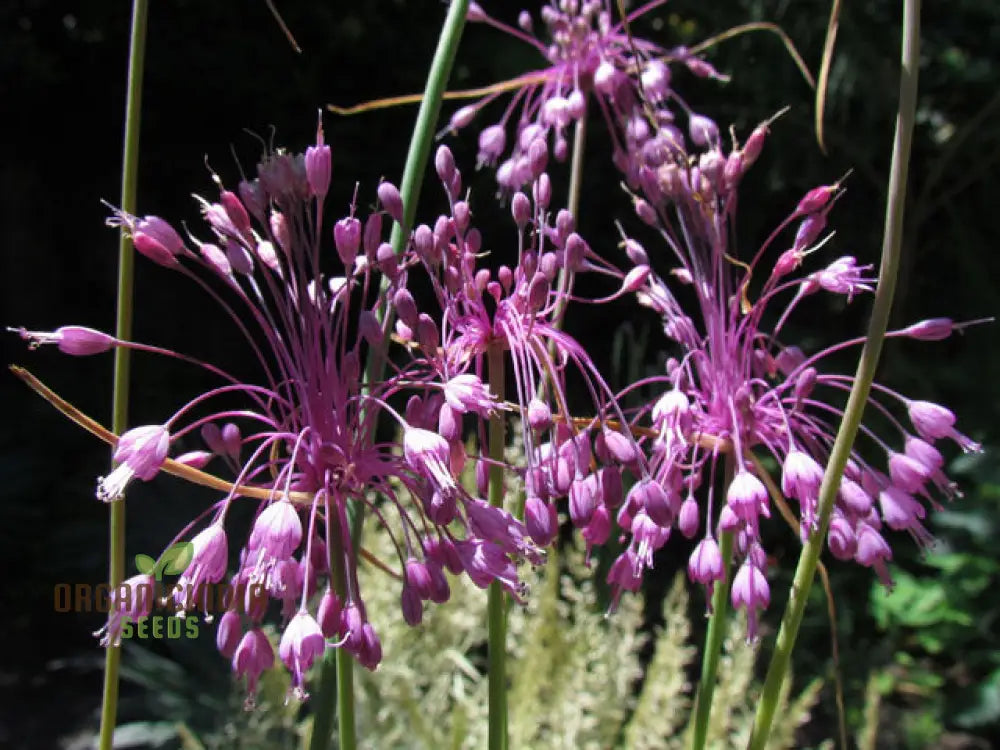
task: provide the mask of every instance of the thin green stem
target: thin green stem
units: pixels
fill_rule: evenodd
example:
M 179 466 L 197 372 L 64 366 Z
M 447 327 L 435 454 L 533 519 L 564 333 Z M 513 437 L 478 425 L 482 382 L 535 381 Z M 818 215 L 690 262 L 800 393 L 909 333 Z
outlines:
M 490 750 L 505 750 L 507 742 L 506 664 L 506 619 L 505 594 L 501 584 L 495 581 L 489 585 L 487 610 L 488 624 L 488 746 Z M 503 412 L 498 411 L 489 421 L 489 455 L 491 460 L 488 495 L 490 504 L 497 507 L 503 507 L 504 489 L 502 462 L 504 458 L 505 438 L 505 418 Z M 505 379 L 503 349 L 495 344 L 488 349 L 488 368 L 490 391 L 502 402 L 505 397 Z
M 468 10 L 468 0 L 453 0 L 449 8 L 432 62 L 409 148 L 400 186 L 404 212 L 403 226 L 393 224 L 391 242 L 396 254 L 400 254 L 415 219 L 422 178 L 427 165 L 445 88 L 450 75 Z M 313 731 L 310 750 L 326 750 L 331 736 L 332 718 L 335 708 L 339 717 L 339 737 L 341 750 L 353 749 L 356 745 L 353 697 L 353 660 L 342 648 L 332 654 L 328 651 L 322 663 L 315 705 Z M 365 372 L 365 382 L 370 383 L 382 379 L 389 337 L 383 337 L 383 345 L 369 349 Z M 356 510 L 351 517 L 351 537 L 357 540 L 363 518 Z M 385 329 L 392 325 L 391 310 L 379 309 L 377 313 Z M 335 545 L 328 539 L 331 561 Z
M 354 706 L 353 664 L 353 657 L 342 648 L 337 648 L 335 652 L 336 672 L 339 750 L 354 750 L 356 746 L 356 730 Z
M 331 648 L 327 647 L 321 664 L 309 750 L 328 750 L 332 736 L 333 717 L 336 713 L 338 724 L 338 750 L 354 750 L 356 743 L 353 680 L 353 657 L 342 648 Z M 333 542 L 343 538 L 341 525 L 335 514 L 328 508 L 326 512 L 326 528 L 328 563 L 334 592 L 346 606 L 348 596 L 347 575 L 341 544 Z M 328 504 L 335 501 L 328 498 Z M 352 526 L 352 536 L 356 532 Z
M 692 750 L 702 750 L 705 746 L 721 650 L 728 618 L 729 594 L 731 582 L 730 572 L 734 541 L 732 532 L 721 533 L 719 543 L 723 566 L 723 579 L 715 584 L 712 596 L 712 609 L 707 630 L 698 690 L 690 727 L 691 745 Z M 727 488 L 733 477 L 736 463 L 731 456 L 727 455 L 723 489 Z
M 400 187 L 404 210 L 404 225 L 394 224 L 390 241 L 397 255 L 401 253 L 415 219 L 422 181 L 429 158 L 444 93 L 448 82 L 467 15 L 469 0 L 453 0 L 450 5 L 432 62 L 409 148 Z
M 900 90 L 890 175 L 879 280 L 866 342 L 861 353 L 855 379 L 825 473 L 819 496 L 819 528 L 810 536 L 801 553 L 759 704 L 748 748 L 752 750 L 763 750 L 768 739 L 782 684 L 787 674 L 793 648 L 828 527 L 837 490 L 861 421 L 875 372 L 888 323 L 902 249 L 902 234 L 908 165 L 916 107 L 919 59 L 920 0 L 904 0 Z
M 469 0 L 453 0 L 450 4 L 431 65 L 408 150 L 400 186 L 400 192 L 403 205 L 403 225 L 394 222 L 390 237 L 391 245 L 396 255 L 401 255 L 414 222 L 423 178 L 429 158 L 442 102 L 466 20 Z M 389 337 L 383 335 L 381 344 L 369 350 L 365 372 L 365 383 L 380 381 L 383 374 Z M 388 331 L 393 323 L 393 310 L 385 305 L 375 311 L 384 331 Z M 388 279 L 382 278 L 383 291 L 388 286 Z
M 335 713 L 333 708 L 336 704 L 338 692 L 338 657 L 342 649 L 333 649 L 327 648 L 322 659 L 317 682 L 318 686 L 315 694 L 311 699 L 317 707 L 332 707 L 328 710 L 314 710 L 308 750 L 328 750 L 333 731 L 333 720 Z
M 146 0 L 134 0 L 131 24 L 121 190 L 121 209 L 128 213 L 135 213 L 136 203 L 142 85 L 145 54 L 148 7 Z M 118 275 L 116 307 L 116 337 L 120 340 L 132 339 L 134 253 L 131 241 L 122 230 L 119 241 Z M 119 685 L 120 647 L 112 644 L 106 649 L 99 735 L 99 750 L 111 750 L 116 721 Z M 125 508 L 123 500 L 111 503 L 109 515 L 109 585 L 114 591 L 124 579 L 125 565 Z M 116 347 L 114 355 L 112 430 L 118 434 L 124 432 L 128 418 L 130 351 L 127 347 Z

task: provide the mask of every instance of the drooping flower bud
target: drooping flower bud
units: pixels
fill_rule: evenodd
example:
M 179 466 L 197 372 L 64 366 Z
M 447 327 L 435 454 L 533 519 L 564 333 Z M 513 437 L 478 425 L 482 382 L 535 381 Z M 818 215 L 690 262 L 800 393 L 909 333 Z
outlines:
M 689 121 L 689 131 L 692 142 L 697 146 L 706 147 L 718 142 L 719 133 L 717 124 L 711 119 L 703 115 L 697 114 L 691 114 Z
M 377 194 L 380 202 L 386 211 L 398 224 L 402 225 L 404 217 L 404 209 L 401 196 L 397 187 L 393 184 L 384 180 L 377 188 Z
M 348 269 L 352 268 L 360 247 L 361 237 L 361 223 L 356 217 L 345 217 L 337 222 L 334 227 L 334 236 L 335 246 L 341 260 Z

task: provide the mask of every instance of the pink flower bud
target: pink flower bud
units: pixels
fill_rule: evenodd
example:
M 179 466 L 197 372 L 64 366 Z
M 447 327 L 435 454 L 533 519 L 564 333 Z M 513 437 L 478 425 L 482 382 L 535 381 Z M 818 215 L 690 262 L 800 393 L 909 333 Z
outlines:
M 257 627 L 244 634 L 232 657 L 232 667 L 237 678 L 246 677 L 247 688 L 251 695 L 255 693 L 260 676 L 265 671 L 273 666 L 274 660 L 274 654 L 273 649 L 266 635 Z
M 908 407 L 909 415 L 914 427 L 920 436 L 926 440 L 932 441 L 952 435 L 955 417 L 951 411 L 930 401 L 910 401 Z
M 239 614 L 234 610 L 227 610 L 222 616 L 217 624 L 216 645 L 221 655 L 228 659 L 232 659 L 235 653 L 241 638 L 241 628 Z
M 453 154 L 447 146 L 443 145 L 437 149 L 435 156 L 435 168 L 439 177 L 446 187 L 450 185 L 456 170 Z
M 317 133 L 317 145 L 307 148 L 305 155 L 305 166 L 307 180 L 311 194 L 322 200 L 328 192 L 331 176 L 331 148 L 323 143 L 322 129 Z
M 710 537 L 706 537 L 699 542 L 689 559 L 688 566 L 688 575 L 692 582 L 703 584 L 712 584 L 723 579 L 723 561 L 719 547 L 716 541 Z
M 758 158 L 763 148 L 764 143 L 769 133 L 769 123 L 761 123 L 754 129 L 744 145 L 743 154 L 744 170 L 752 165 Z
M 384 181 L 378 185 L 377 192 L 378 198 L 383 207 L 396 222 L 401 225 L 403 224 L 404 212 L 401 196 L 397 187 L 391 183 Z
M 306 673 L 318 656 L 322 656 L 326 645 L 324 636 L 316 620 L 306 610 L 300 610 L 291 620 L 286 627 L 279 645 L 279 654 L 283 662 L 291 673 L 293 686 L 301 695 Z
M 524 193 L 519 191 L 514 194 L 511 200 L 511 210 L 515 223 L 522 231 L 531 218 L 531 201 Z
M 799 215 L 814 214 L 825 207 L 836 190 L 837 186 L 821 186 L 812 189 L 801 199 L 795 210 L 795 214 Z
M 535 204 L 540 208 L 545 209 L 550 205 L 552 196 L 552 190 L 551 181 L 547 173 L 542 173 L 535 182 L 532 187 L 533 196 Z
M 918 322 L 902 330 L 900 334 L 922 341 L 936 341 L 943 340 L 949 337 L 955 329 L 953 320 L 949 318 L 935 318 Z
M 488 20 L 488 16 L 477 2 L 471 1 L 467 7 L 466 20 L 469 22 L 482 22 Z
M 477 165 L 481 167 L 485 165 L 494 165 L 504 151 L 506 144 L 506 133 L 502 125 L 496 124 L 484 129 L 479 135 L 478 144 Z
M 55 343 L 61 352 L 74 356 L 87 356 L 108 351 L 116 345 L 117 341 L 114 337 L 96 330 L 81 326 L 64 326 L 51 333 L 28 331 L 24 328 L 8 330 L 16 331 L 23 339 L 29 341 L 29 348 L 34 349 L 41 345 Z
M 336 594 L 328 586 L 321 600 L 318 609 L 318 623 L 323 636 L 328 639 L 337 638 L 341 633 L 342 605 Z
M 719 137 L 718 126 L 713 120 L 703 115 L 697 114 L 691 114 L 689 121 L 689 131 L 692 142 L 698 146 L 706 147 L 718 142 Z
M 528 534 L 536 544 L 543 547 L 548 546 L 554 539 L 558 531 L 558 524 L 557 513 L 555 505 L 544 501 L 535 495 L 529 495 L 525 503 L 524 513 L 526 529 Z
M 827 543 L 832 555 L 839 560 L 851 560 L 857 552 L 857 539 L 850 523 L 841 514 L 835 514 L 830 523 L 827 538 Z
M 632 263 L 638 266 L 649 265 L 648 255 L 642 245 L 638 242 L 632 239 L 626 239 L 624 243 L 626 253 Z
M 416 327 L 418 320 L 418 314 L 416 306 L 412 296 L 407 289 L 402 288 L 397 290 L 393 297 L 393 304 L 399 319 L 412 329 Z
M 531 179 L 536 180 L 544 173 L 547 165 L 548 155 L 548 149 L 544 138 L 537 138 L 530 144 L 527 155 L 531 175 Z
M 457 110 L 452 116 L 450 120 L 449 127 L 450 131 L 457 131 L 469 125 L 474 118 L 478 110 L 477 105 L 466 105 Z
M 636 292 L 645 285 L 650 276 L 651 270 L 648 265 L 637 265 L 628 272 L 623 281 L 621 291 L 624 293 Z
M 655 226 L 658 222 L 658 218 L 654 209 L 650 203 L 643 199 L 639 198 L 634 201 L 634 209 L 638 217 L 645 223 L 650 226 Z
M 361 224 L 359 220 L 353 217 L 346 217 L 337 222 L 334 227 L 334 241 L 339 256 L 346 268 L 352 268 L 360 246 L 361 234 Z
M 682 503 L 678 519 L 678 527 L 683 535 L 687 538 L 692 538 L 697 531 L 699 523 L 698 506 L 694 498 L 689 495 Z
M 459 201 L 454 204 L 453 215 L 457 232 L 463 234 L 468 227 L 471 213 L 467 202 L 463 201 Z

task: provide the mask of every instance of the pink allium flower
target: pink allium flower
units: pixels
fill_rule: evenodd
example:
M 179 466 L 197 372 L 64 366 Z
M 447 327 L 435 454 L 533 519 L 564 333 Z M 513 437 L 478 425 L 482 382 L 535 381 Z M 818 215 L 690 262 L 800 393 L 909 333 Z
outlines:
M 192 607 L 192 603 L 199 600 L 199 592 L 203 590 L 206 584 L 218 583 L 225 576 L 228 562 L 228 547 L 226 534 L 221 523 L 214 523 L 191 539 L 193 553 L 191 561 L 178 580 L 174 599 L 177 605 L 183 609 Z
M 304 608 L 294 616 L 285 628 L 279 646 L 279 654 L 283 662 L 291 673 L 293 689 L 298 697 L 306 697 L 303 687 L 305 674 L 318 656 L 322 655 L 326 646 L 326 641 L 318 623 Z
M 704 522 L 706 533 L 688 567 L 695 581 L 715 581 L 715 535 L 723 530 L 735 533 L 738 569 L 732 589 L 733 604 L 746 609 L 751 634 L 768 599 L 760 521 L 769 517 L 769 494 L 748 457 L 751 451 L 772 455 L 781 467 L 782 493 L 798 503 L 802 539 L 818 532 L 817 504 L 823 472 L 842 412 L 842 398 L 833 398 L 850 390 L 853 378 L 821 370 L 828 356 L 864 341 L 861 337 L 809 354 L 780 338 L 785 323 L 805 297 L 823 290 L 850 299 L 874 288 L 871 268 L 846 255 L 811 273 L 800 270 L 827 240 L 821 236 L 840 190 L 839 184 L 812 189 L 758 249 L 738 258 L 730 233 L 736 217 L 737 191 L 741 177 L 759 154 L 770 124 L 759 125 L 742 148 L 736 144 L 727 152 L 714 124 L 692 116 L 688 141 L 673 128 L 662 128 L 654 137 L 669 141 L 669 148 L 647 153 L 635 176 L 638 189 L 633 198 L 638 217 L 659 231 L 672 258 L 669 276 L 650 269 L 650 254 L 634 239 L 625 237 L 624 247 L 632 268 L 616 272 L 625 289 L 633 289 L 639 302 L 661 316 L 664 333 L 678 348 L 664 375 L 643 380 L 645 388 L 659 383 L 662 392 L 629 414 L 630 425 L 648 416 L 653 436 L 642 440 L 650 468 L 648 479 L 683 499 L 678 520 L 635 502 L 618 514 L 619 525 L 633 540 L 609 573 L 610 583 L 628 590 L 652 560 L 647 550 L 657 543 L 651 522 L 666 536 L 676 523 L 686 536 Z M 922 523 L 930 484 L 948 498 L 957 492 L 942 472 L 943 460 L 932 443 L 950 437 L 964 450 L 978 450 L 978 445 L 954 429 L 955 417 L 948 409 L 926 401 L 911 400 L 876 382 L 868 402 L 896 427 L 902 454 L 865 424 L 860 434 L 888 459 L 888 476 L 868 463 L 867 447 L 854 451 L 840 487 L 827 537 L 832 554 L 873 567 L 882 581 L 889 581 L 886 563 L 892 556 L 882 530 L 905 530 L 922 545 L 931 539 Z M 959 327 L 944 318 L 889 333 L 890 337 L 938 340 Z M 713 494 L 721 455 L 728 453 L 735 470 L 721 505 Z M 791 243 L 768 268 L 765 258 L 787 234 Z M 688 310 L 674 293 L 679 284 L 697 303 Z M 905 409 L 919 438 L 910 434 L 895 412 Z M 707 496 L 699 503 L 692 490 L 707 484 Z M 638 565 L 630 578 L 621 574 L 625 564 Z
M 232 657 L 232 667 L 236 678 L 245 677 L 247 685 L 248 695 L 246 702 L 246 708 L 252 708 L 254 704 L 254 697 L 261 674 L 272 667 L 274 663 L 274 651 L 266 635 L 258 628 L 253 628 L 245 633 L 235 650 Z
M 100 637 L 101 646 L 120 646 L 123 628 L 126 622 L 135 622 L 150 615 L 156 594 L 155 579 L 151 574 L 140 574 L 125 580 L 111 593 L 111 610 L 106 624 L 94 634 Z
M 232 472 L 232 489 L 209 509 L 210 525 L 193 538 L 194 559 L 181 578 L 183 607 L 200 606 L 203 597 L 186 595 L 224 577 L 228 562 L 227 515 L 234 502 L 256 502 L 257 514 L 231 581 L 241 594 L 219 635 L 219 647 L 252 691 L 261 672 L 273 663 L 273 651 L 259 629 L 271 598 L 280 602 L 285 625 L 280 655 L 293 671 L 298 693 L 311 660 L 323 649 L 323 631 L 340 635 L 340 646 L 374 670 L 382 656 L 381 642 L 365 612 L 347 508 L 376 515 L 394 538 L 400 568 L 410 571 L 402 589 L 401 613 L 408 622 L 419 621 L 424 601 L 446 601 L 450 593 L 443 569 L 467 574 L 480 586 L 499 581 L 518 597 L 524 588 L 516 569 L 522 558 L 538 563 L 543 556 L 522 522 L 468 494 L 455 479 L 468 458 L 461 440 L 461 414 L 483 419 L 502 407 L 482 381 L 484 355 L 498 335 L 509 337 L 536 385 L 543 367 L 535 349 L 556 333 L 541 322 L 542 309 L 550 310 L 549 287 L 562 259 L 548 258 L 540 280 L 500 269 L 494 280 L 473 268 L 483 240 L 470 224 L 470 205 L 458 199 L 460 176 L 452 163 L 449 189 L 454 189 L 451 217 L 435 230 L 420 225 L 399 258 L 383 238 L 386 229 L 403 218 L 399 190 L 385 181 L 377 187 L 380 210 L 361 218 L 353 201 L 347 215 L 330 222 L 322 210 L 331 190 L 331 151 L 319 131 L 316 144 L 302 154 L 267 152 L 253 177 L 231 192 L 216 175 L 217 199 L 197 198 L 205 221 L 201 239 L 193 228 L 182 236 L 163 219 L 116 213 L 108 223 L 126 229 L 141 254 L 195 282 L 218 302 L 256 358 L 259 377 L 249 383 L 219 367 L 170 350 L 115 339 L 74 325 L 47 334 L 17 330 L 33 346 L 52 342 L 78 356 L 124 345 L 203 367 L 220 382 L 182 406 L 162 424 L 135 428 L 121 436 L 115 456 L 120 465 L 98 485 L 100 499 L 117 499 L 132 478 L 150 479 L 164 467 L 171 443 L 200 434 L 208 450 L 185 454 L 184 467 L 201 467 L 214 455 Z M 382 382 L 366 382 L 361 369 L 372 348 L 392 343 L 380 328 L 379 311 L 396 315 L 398 338 L 407 343 Z M 406 287 L 412 270 L 428 270 L 439 293 L 433 316 L 421 310 Z M 344 601 L 323 597 L 320 612 L 309 613 L 310 597 L 329 582 L 331 566 L 346 571 Z M 376 432 L 386 416 L 403 428 L 402 441 L 386 441 Z M 118 638 L 121 614 L 136 615 L 133 610 L 113 615 L 105 629 L 105 644 Z M 484 298 L 495 299 L 510 294 L 495 322 Z M 565 249 L 570 232 L 564 221 L 550 247 Z M 447 408 L 453 424 L 447 438 L 434 431 Z M 237 645 L 241 614 L 253 625 Z M 575 263 L 583 250 L 579 237 L 569 242 Z M 405 417 L 392 405 L 406 403 Z M 191 526 L 171 541 L 183 541 Z
M 169 450 L 170 434 L 164 425 L 150 425 L 131 429 L 122 435 L 114 454 L 114 459 L 119 465 L 107 476 L 99 479 L 97 493 L 98 499 L 106 502 L 120 499 L 127 484 L 135 477 L 147 481 L 151 479 L 158 473 L 166 458 Z
M 593 99 L 607 123 L 614 142 L 614 161 L 631 175 L 637 171 L 646 151 L 662 148 L 646 116 L 645 103 L 655 105 L 658 125 L 672 129 L 673 114 L 665 107 L 672 100 L 687 109 L 671 86 L 671 72 L 665 60 L 684 64 L 697 75 L 725 79 L 710 64 L 681 47 L 668 50 L 648 40 L 628 36 L 614 3 L 606 0 L 560 3 L 554 1 L 542 6 L 541 15 L 548 37 L 545 41 L 532 34 L 531 14 L 522 11 L 520 28 L 512 27 L 488 15 L 479 4 L 473 2 L 467 20 L 488 24 L 531 45 L 549 64 L 496 86 L 494 91 L 473 104 L 463 106 L 452 115 L 448 130 L 456 131 L 466 128 L 484 107 L 513 89 L 514 93 L 499 122 L 487 126 L 479 133 L 479 164 L 497 165 L 497 180 L 501 187 L 511 192 L 534 180 L 545 168 L 549 152 L 560 162 L 569 154 L 568 127 L 586 117 L 589 101 Z M 628 15 L 629 23 L 662 4 L 663 0 L 652 0 Z M 692 121 L 700 133 L 716 127 L 709 119 L 694 114 Z

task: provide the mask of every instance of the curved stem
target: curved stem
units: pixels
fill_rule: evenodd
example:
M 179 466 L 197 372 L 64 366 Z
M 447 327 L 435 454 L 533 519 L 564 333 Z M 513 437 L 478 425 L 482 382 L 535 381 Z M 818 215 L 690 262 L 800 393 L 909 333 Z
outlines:
M 121 192 L 121 209 L 128 213 L 135 213 L 136 202 L 142 83 L 144 66 L 148 5 L 147 0 L 134 0 L 130 38 Z M 118 275 L 116 309 L 116 339 L 131 339 L 134 274 L 134 253 L 131 241 L 122 230 L 119 241 Z M 120 645 L 110 645 L 106 648 L 98 748 L 102 750 L 111 750 L 116 721 L 119 684 Z M 125 565 L 125 502 L 113 502 L 109 511 L 109 585 L 114 591 L 124 579 Z M 112 428 L 117 434 L 123 432 L 127 423 L 130 362 L 130 351 L 123 347 L 116 347 L 114 357 Z
M 763 750 L 768 739 L 781 687 L 787 673 L 793 648 L 828 527 L 837 490 L 867 401 L 888 323 L 901 253 L 903 220 L 908 164 L 916 106 L 919 57 L 920 0 L 903 0 L 902 64 L 899 102 L 893 149 L 879 280 L 866 342 L 861 353 L 855 380 L 825 473 L 819 496 L 819 527 L 809 538 L 800 554 L 787 607 L 783 616 L 774 651 L 767 673 L 748 748 L 752 750 Z
M 507 716 L 505 664 L 506 654 L 506 618 L 505 595 L 501 584 L 495 580 L 489 585 L 487 610 L 488 624 L 488 746 L 490 750 L 505 750 L 507 743 Z M 505 440 L 505 418 L 503 412 L 498 411 L 489 421 L 489 454 L 491 461 L 489 480 L 489 501 L 492 506 L 502 507 L 504 494 L 503 467 Z M 498 346 L 491 346 L 488 351 L 489 390 L 501 401 L 505 398 L 505 380 L 503 350 Z
M 691 725 L 691 750 L 702 750 L 705 746 L 721 649 L 728 617 L 729 592 L 731 581 L 730 571 L 734 544 L 733 533 L 726 530 L 720 536 L 720 551 L 723 562 L 723 579 L 715 584 L 712 596 L 712 609 L 706 634 L 700 679 Z M 724 485 L 728 486 L 735 472 L 735 462 L 731 454 L 727 454 Z

